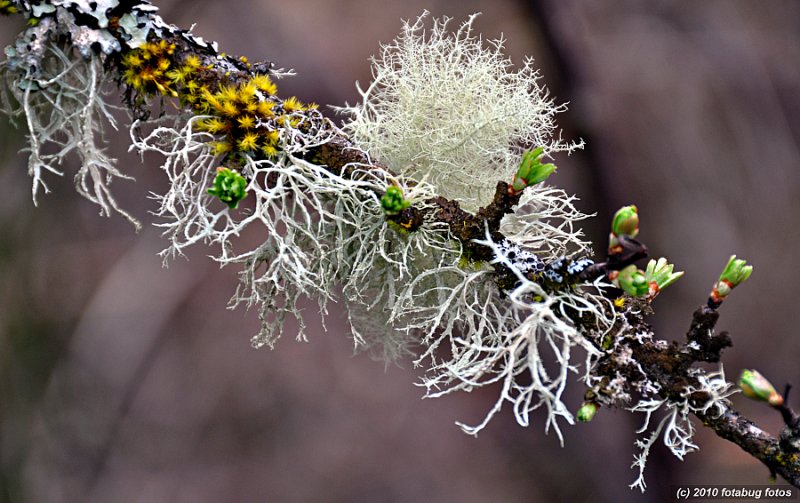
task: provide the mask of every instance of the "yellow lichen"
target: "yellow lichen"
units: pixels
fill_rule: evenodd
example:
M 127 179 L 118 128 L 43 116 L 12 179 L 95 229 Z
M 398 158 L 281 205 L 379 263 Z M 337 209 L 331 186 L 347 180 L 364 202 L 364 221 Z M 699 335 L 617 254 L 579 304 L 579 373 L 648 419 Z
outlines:
M 279 128 L 284 127 L 297 128 L 301 123 L 303 118 L 292 113 L 308 110 L 295 96 L 282 101 L 277 100 L 274 95 L 277 89 L 274 83 L 265 75 L 257 75 L 237 85 L 222 86 L 215 92 L 206 91 L 198 98 L 195 108 L 201 113 L 213 116 L 198 123 L 197 129 L 225 137 L 217 138 L 217 145 L 225 143 L 226 149 L 216 145 L 215 153 L 226 155 L 236 153 L 251 155 L 257 154 L 272 158 L 281 150 Z
M 288 112 L 301 111 L 305 109 L 302 103 L 295 97 L 289 97 L 283 101 L 283 108 Z
M 268 76 L 264 75 L 255 75 L 251 81 L 256 88 L 260 91 L 264 92 L 270 95 L 275 95 L 277 92 L 277 87 Z
M 256 149 L 258 142 L 258 135 L 254 133 L 246 133 L 242 139 L 238 143 L 240 151 L 251 151 Z
M 210 143 L 213 154 L 227 157 L 239 154 L 273 157 L 280 152 L 280 128 L 298 128 L 303 122 L 302 112 L 316 108 L 316 105 L 305 105 L 294 96 L 281 100 L 276 97 L 277 87 L 268 75 L 259 74 L 238 83 L 225 79 L 220 83 L 209 77 L 210 64 L 204 66 L 200 57 L 194 54 L 182 55 L 175 45 L 163 40 L 149 42 L 123 55 L 121 59 L 124 81 L 142 97 L 158 95 L 166 97 L 179 97 L 181 105 L 190 106 L 195 114 L 207 116 L 194 123 L 196 130 L 208 133 L 215 137 Z M 250 67 L 247 58 L 238 58 L 241 62 Z
M 255 125 L 255 121 L 254 117 L 250 116 L 242 116 L 237 119 L 238 124 L 240 128 L 245 129 L 252 129 Z
M 173 58 L 175 50 L 175 44 L 168 43 L 164 40 L 145 43 L 140 47 L 125 54 L 122 58 L 121 62 L 124 69 L 123 74 L 124 81 L 138 92 L 147 95 L 159 94 L 168 96 L 177 97 L 178 93 L 175 89 L 176 79 L 176 72 L 171 70 L 174 64 Z

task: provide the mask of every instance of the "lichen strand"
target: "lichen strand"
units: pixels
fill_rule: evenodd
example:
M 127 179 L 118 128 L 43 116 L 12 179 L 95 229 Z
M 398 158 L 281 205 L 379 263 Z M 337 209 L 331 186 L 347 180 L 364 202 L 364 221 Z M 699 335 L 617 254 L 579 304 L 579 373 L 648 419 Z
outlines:
M 584 284 L 549 292 L 527 276 L 520 263 L 512 259 L 505 244 L 494 240 L 491 232 L 485 231 L 484 239 L 476 243 L 488 249 L 492 258 L 485 262 L 476 261 L 427 273 L 411 282 L 411 298 L 435 295 L 439 302 L 414 307 L 408 325 L 423 333 L 426 350 L 416 363 L 426 361 L 429 371 L 423 380 L 430 397 L 437 397 L 461 390 L 469 391 L 498 383 L 502 386 L 499 397 L 482 422 L 470 426 L 459 423 L 467 433 L 478 434 L 506 403 L 510 403 L 518 423 L 523 426 L 530 425 L 530 412 L 541 407 L 547 410 L 545 428 L 554 430 L 561 437 L 559 420 L 572 424 L 574 417 L 562 399 L 568 374 L 576 369 L 574 358 L 576 348 L 582 348 L 593 360 L 601 354 L 587 335 L 596 331 L 603 333 L 611 326 L 610 303 L 600 294 L 607 286 L 599 282 L 589 285 Z M 515 277 L 515 285 L 506 292 L 498 289 L 493 269 L 503 268 Z M 585 333 L 565 315 L 569 310 L 579 319 L 593 319 L 593 326 Z M 557 367 L 548 369 L 546 364 L 552 357 L 560 363 Z M 427 284 L 434 276 L 439 283 Z
M 81 163 L 74 180 L 77 192 L 99 205 L 104 216 L 117 212 L 139 227 L 138 221 L 118 205 L 110 190 L 110 183 L 117 178 L 129 178 L 105 152 L 104 128 L 117 126 L 111 111 L 116 107 L 106 99 L 112 88 L 109 84 L 122 78 L 118 66 L 122 53 L 143 45 L 149 39 L 170 40 L 165 47 L 178 46 L 175 52 L 201 54 L 216 61 L 216 71 L 235 75 L 243 66 L 217 55 L 216 47 L 189 33 L 167 24 L 156 14 L 157 8 L 146 1 L 99 0 L 95 1 L 51 0 L 46 2 L 12 1 L 2 3 L 2 13 L 10 14 L 16 10 L 28 20 L 28 26 L 4 52 L 6 59 L 0 63 L 0 75 L 6 85 L 0 87 L 0 109 L 12 117 L 23 117 L 28 130 L 29 148 L 28 171 L 32 178 L 32 195 L 35 204 L 40 191 L 48 192 L 46 174 L 63 175 L 62 167 L 74 164 L 66 161 L 74 155 Z M 153 86 L 159 81 L 154 77 L 147 82 Z
M 23 68 L 15 66 L 21 62 L 11 58 L 0 64 L 0 75 L 6 83 L 0 91 L 0 109 L 12 117 L 20 117 L 27 130 L 28 142 L 28 173 L 32 179 L 32 197 L 35 205 L 40 192 L 49 193 L 47 175 L 64 175 L 63 166 L 79 165 L 74 177 L 75 191 L 100 206 L 102 215 L 109 215 L 114 211 L 122 215 L 138 228 L 140 224 L 134 217 L 119 206 L 109 187 L 114 178 L 131 179 L 105 151 L 105 133 L 109 128 L 116 129 L 117 124 L 112 112 L 115 107 L 105 102 L 111 90 L 107 84 L 112 78 L 100 57 L 76 58 L 72 49 L 56 41 L 61 30 L 47 23 L 41 23 L 41 51 L 35 55 L 35 73 L 21 73 Z M 70 162 L 74 155 L 80 163 Z
M 582 240 L 582 232 L 574 227 L 576 223 L 589 217 L 576 209 L 573 204 L 576 199 L 560 189 L 541 184 L 518 193 L 510 193 L 508 183 L 501 181 L 496 184 L 494 196 L 490 203 L 473 214 L 463 209 L 459 201 L 437 196 L 430 200 L 428 208 L 411 207 L 395 215 L 388 215 L 387 220 L 412 233 L 428 219 L 448 225 L 452 237 L 459 240 L 465 259 L 473 262 L 489 261 L 494 258 L 490 249 L 475 242 L 484 237 L 487 226 L 497 241 L 508 235 L 512 242 L 541 256 L 542 260 L 551 261 L 562 256 L 586 255 L 591 253 L 589 243 Z M 325 165 L 335 173 L 341 173 L 352 166 L 367 165 L 378 171 L 391 172 L 388 168 L 371 160 L 366 154 L 344 138 L 336 137 L 312 150 L 307 158 L 316 164 Z M 512 290 L 517 282 L 516 278 L 500 265 L 495 265 L 497 282 L 502 290 Z M 596 278 L 598 274 L 586 276 Z

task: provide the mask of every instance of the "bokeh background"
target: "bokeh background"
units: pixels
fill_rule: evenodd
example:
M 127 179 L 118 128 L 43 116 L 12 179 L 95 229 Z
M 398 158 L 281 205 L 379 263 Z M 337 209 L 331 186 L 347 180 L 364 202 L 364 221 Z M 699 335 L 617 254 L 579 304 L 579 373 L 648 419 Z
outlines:
M 74 194 L 70 176 L 51 180 L 52 192 L 33 207 L 22 148 L 24 136 L 2 117 L 0 131 L 0 502 L 409 502 L 571 502 L 668 501 L 671 484 L 766 484 L 767 470 L 736 447 L 697 426 L 700 451 L 679 462 L 661 445 L 655 447 L 647 470 L 648 493 L 630 492 L 635 433 L 643 418 L 621 411 L 602 411 L 592 423 L 565 429 L 565 447 L 544 432 L 541 413 L 527 430 L 516 425 L 507 407 L 477 439 L 462 434 L 453 421 L 478 422 L 494 401 L 497 389 L 422 401 L 418 375 L 408 360 L 389 366 L 354 353 L 340 312 L 334 314 L 325 333 L 315 325 L 308 344 L 295 342 L 288 332 L 273 351 L 250 349 L 249 336 L 257 331 L 257 313 L 224 309 L 236 283 L 236 270 L 216 268 L 201 247 L 164 269 L 157 254 L 164 245 L 149 213 L 156 206 L 146 195 L 165 188 L 157 157 L 138 158 L 126 152 L 126 131 L 114 135 L 111 151 L 138 183 L 115 182 L 117 197 L 148 225 L 138 235 L 122 218 L 98 218 L 96 207 Z M 551 180 L 582 197 L 581 209 L 598 214 L 585 230 L 602 248 L 610 215 L 618 206 L 635 202 L 641 211 L 642 237 L 654 254 L 668 256 L 687 276 L 657 299 L 653 322 L 662 338 L 678 340 L 731 252 L 754 263 L 756 274 L 723 307 L 720 328 L 731 330 L 736 345 L 725 353 L 726 370 L 732 381 L 744 367 L 756 367 L 776 382 L 800 384 L 797 320 L 798 251 L 800 236 L 800 2 L 731 0 L 637 2 L 622 0 L 412 0 L 385 2 L 362 0 L 238 1 L 234 2 L 158 0 L 164 18 L 219 43 L 222 50 L 296 69 L 298 76 L 281 82 L 281 93 L 328 105 L 358 100 L 353 81 L 369 82 L 368 57 L 398 32 L 401 18 L 413 18 L 424 9 L 462 21 L 471 12 L 483 11 L 475 26 L 489 39 L 504 34 L 511 59 L 535 56 L 554 98 L 571 104 L 559 120 L 566 137 L 586 139 L 586 150 L 558 160 L 560 170 Z M 779 431 L 778 415 L 737 396 L 736 405 L 767 431 Z M 0 18 L 0 42 L 7 45 L 20 27 L 19 19 Z M 582 390 L 576 384 L 570 394 L 577 408 Z

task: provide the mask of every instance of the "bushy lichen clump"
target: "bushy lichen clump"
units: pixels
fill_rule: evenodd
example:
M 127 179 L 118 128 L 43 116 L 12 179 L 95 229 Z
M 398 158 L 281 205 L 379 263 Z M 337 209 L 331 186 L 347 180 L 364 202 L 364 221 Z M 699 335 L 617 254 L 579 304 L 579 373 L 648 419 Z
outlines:
M 124 52 L 133 50 L 151 40 L 177 37 L 188 46 L 213 53 L 216 46 L 165 23 L 156 13 L 157 8 L 146 1 L 120 3 L 116 0 L 79 1 L 67 0 L 50 0 L 46 2 L 2 1 L 0 13 L 25 16 L 28 26 L 4 52 L 6 59 L 0 63 L 0 74 L 5 84 L 0 90 L 0 108 L 13 118 L 20 117 L 28 132 L 29 145 L 28 172 L 32 178 L 32 192 L 35 203 L 40 191 L 48 192 L 46 174 L 64 175 L 63 168 L 71 166 L 70 157 L 77 157 L 79 167 L 74 178 L 76 190 L 82 195 L 100 206 L 102 214 L 120 213 L 138 227 L 138 221 L 118 204 L 110 189 L 111 182 L 118 178 L 131 179 L 105 151 L 105 129 L 118 127 L 112 111 L 116 108 L 110 94 L 119 94 L 113 85 L 121 76 L 116 63 Z M 169 45 L 157 43 L 162 52 L 169 52 Z M 154 78 L 149 82 L 154 85 L 158 80 Z
M 527 148 L 541 145 L 546 156 L 558 151 L 568 151 L 580 145 L 561 142 L 553 117 L 566 109 L 563 105 L 555 105 L 540 82 L 540 77 L 531 60 L 526 60 L 520 69 L 514 70 L 512 63 L 503 52 L 503 40 L 497 40 L 487 43 L 473 33 L 473 15 L 455 31 L 448 30 L 449 18 L 436 19 L 427 27 L 427 12 L 413 22 L 406 23 L 400 36 L 393 42 L 382 47 L 381 54 L 372 60 L 374 81 L 364 90 L 360 90 L 363 102 L 339 109 L 349 118 L 344 127 L 357 143 L 399 173 L 431 182 L 443 196 L 460 201 L 465 209 L 473 211 L 489 201 L 496 181 L 511 178 L 520 164 L 521 156 Z

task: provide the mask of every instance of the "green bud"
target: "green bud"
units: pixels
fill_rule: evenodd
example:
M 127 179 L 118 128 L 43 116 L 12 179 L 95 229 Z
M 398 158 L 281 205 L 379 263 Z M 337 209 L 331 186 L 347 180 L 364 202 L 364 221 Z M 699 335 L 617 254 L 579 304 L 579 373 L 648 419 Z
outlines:
M 667 262 L 667 259 L 662 257 L 656 261 L 651 259 L 646 267 L 645 278 L 649 288 L 650 299 L 654 298 L 660 291 L 677 281 L 685 272 L 673 272 L 674 265 Z
M 732 255 L 725 267 L 718 280 L 713 287 L 709 297 L 709 303 L 712 307 L 716 307 L 720 305 L 735 287 L 748 279 L 752 273 L 754 267 L 746 265 L 746 261 L 741 259 L 736 259 L 736 255 Z
M 576 417 L 579 422 L 590 422 L 594 417 L 599 409 L 599 406 L 594 402 L 584 402 L 580 408 L 577 412 Z
M 0 14 L 10 15 L 18 13 L 20 10 L 9 1 L 5 0 L 6 1 L 0 1 Z
M 638 210 L 635 204 L 623 207 L 616 212 L 612 221 L 612 233 L 617 236 L 624 235 L 633 238 L 637 235 L 639 231 L 638 227 L 639 223 Z
M 380 198 L 381 206 L 385 214 L 390 215 L 395 215 L 401 212 L 401 211 L 410 207 L 410 202 L 404 199 L 402 189 L 393 185 L 387 188 L 385 194 Z
M 630 265 L 620 271 L 615 280 L 615 284 L 631 296 L 638 297 L 647 294 L 649 291 L 649 286 L 644 272 L 640 270 L 634 265 Z
M 777 407 L 783 405 L 783 397 L 777 392 L 772 384 L 762 375 L 758 371 L 745 369 L 741 375 L 738 384 L 742 390 L 744 395 L 754 400 L 768 403 L 772 406 Z
M 537 184 L 547 179 L 556 169 L 555 164 L 542 164 L 541 157 L 544 151 L 544 147 L 538 147 L 532 151 L 524 152 L 521 163 L 512 181 L 512 190 L 516 193 L 520 192 L 527 186 Z
M 732 255 L 729 260 L 719 279 L 729 283 L 732 289 L 749 278 L 752 273 L 753 267 L 746 265 L 746 260 L 736 259 L 736 255 Z
M 245 178 L 236 171 L 227 168 L 219 167 L 215 178 L 213 182 L 213 186 L 207 190 L 208 194 L 216 197 L 233 209 L 237 207 L 239 202 L 247 196 L 247 182 Z

